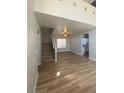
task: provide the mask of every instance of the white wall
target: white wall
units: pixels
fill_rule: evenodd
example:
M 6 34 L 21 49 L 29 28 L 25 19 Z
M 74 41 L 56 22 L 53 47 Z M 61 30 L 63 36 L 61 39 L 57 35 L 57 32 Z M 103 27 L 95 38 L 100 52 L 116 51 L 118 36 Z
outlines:
M 96 60 L 96 29 L 92 29 L 94 30 L 89 31 L 89 58 L 95 60 Z
M 28 0 L 27 3 L 28 4 L 27 7 L 27 89 L 28 93 L 33 93 L 35 85 L 35 83 L 37 75 L 37 67 L 39 59 L 38 57 L 39 53 L 38 51 L 40 50 L 38 49 L 40 44 L 39 43 L 39 34 L 37 34 L 37 29 L 38 31 L 39 27 L 36 20 L 35 19 L 34 13 L 33 10 L 33 0 Z
M 43 13 L 50 15 L 52 15 L 68 19 L 77 21 L 93 25 L 95 26 L 96 24 L 96 15 L 95 15 L 92 13 L 96 11 L 96 8 L 91 5 L 90 4 L 85 2 L 82 0 L 61 0 L 63 1 L 57 0 L 52 0 L 52 2 L 49 0 L 35 0 L 35 5 L 34 9 L 36 12 Z M 76 3 L 76 7 L 73 6 L 73 3 Z M 85 8 L 87 8 L 86 12 L 85 9 Z
M 70 44 L 70 51 L 74 52 L 80 55 L 82 55 L 82 47 L 81 46 L 82 42 L 80 41 L 82 41 L 81 36 L 82 38 L 82 34 L 77 34 L 72 36 L 71 35 Z

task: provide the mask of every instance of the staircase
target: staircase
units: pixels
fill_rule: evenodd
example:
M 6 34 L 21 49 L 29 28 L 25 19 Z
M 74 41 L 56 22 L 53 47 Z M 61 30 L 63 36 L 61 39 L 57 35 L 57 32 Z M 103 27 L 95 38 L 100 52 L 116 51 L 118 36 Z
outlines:
M 44 42 L 46 43 L 42 43 L 42 58 L 41 56 L 42 60 L 41 58 L 42 64 L 44 64 L 54 62 L 54 54 L 52 44 L 51 42 L 46 42 L 48 43 Z
M 54 58 L 54 50 L 52 46 L 52 43 L 50 42 L 45 43 L 47 42 L 43 42 L 42 44 L 42 48 L 41 61 L 42 65 L 39 65 L 38 68 L 38 72 L 39 72 L 44 69 L 44 67 L 43 69 L 44 65 L 45 65 L 48 64 L 46 65 L 53 63 L 54 63 L 55 59 Z

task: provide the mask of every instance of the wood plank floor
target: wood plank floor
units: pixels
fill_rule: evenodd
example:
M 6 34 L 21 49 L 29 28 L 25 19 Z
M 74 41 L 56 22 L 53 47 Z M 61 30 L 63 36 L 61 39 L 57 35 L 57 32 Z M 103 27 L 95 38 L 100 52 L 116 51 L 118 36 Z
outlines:
M 43 64 L 41 67 L 41 68 L 38 79 L 36 91 L 38 91 L 35 93 L 96 93 L 96 62 L 93 61 L 88 59 L 87 57 L 81 56 L 78 55 L 71 52 L 63 52 L 58 54 L 58 63 L 51 63 Z

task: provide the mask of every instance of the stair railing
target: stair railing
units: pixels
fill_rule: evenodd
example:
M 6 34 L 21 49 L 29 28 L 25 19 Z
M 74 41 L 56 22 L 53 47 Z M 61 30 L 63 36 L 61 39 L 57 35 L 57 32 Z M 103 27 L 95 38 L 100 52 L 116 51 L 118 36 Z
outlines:
M 54 51 L 54 54 L 55 62 L 57 62 L 57 44 L 55 38 L 54 39 L 53 35 L 51 35 L 52 43 Z

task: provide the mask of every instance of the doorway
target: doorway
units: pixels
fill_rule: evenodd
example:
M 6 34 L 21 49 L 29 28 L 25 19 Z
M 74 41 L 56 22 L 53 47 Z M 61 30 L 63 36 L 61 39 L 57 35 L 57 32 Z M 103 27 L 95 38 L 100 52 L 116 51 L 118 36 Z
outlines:
M 84 52 L 84 56 L 89 57 L 89 34 L 87 33 L 85 34 L 83 34 L 83 44 Z

